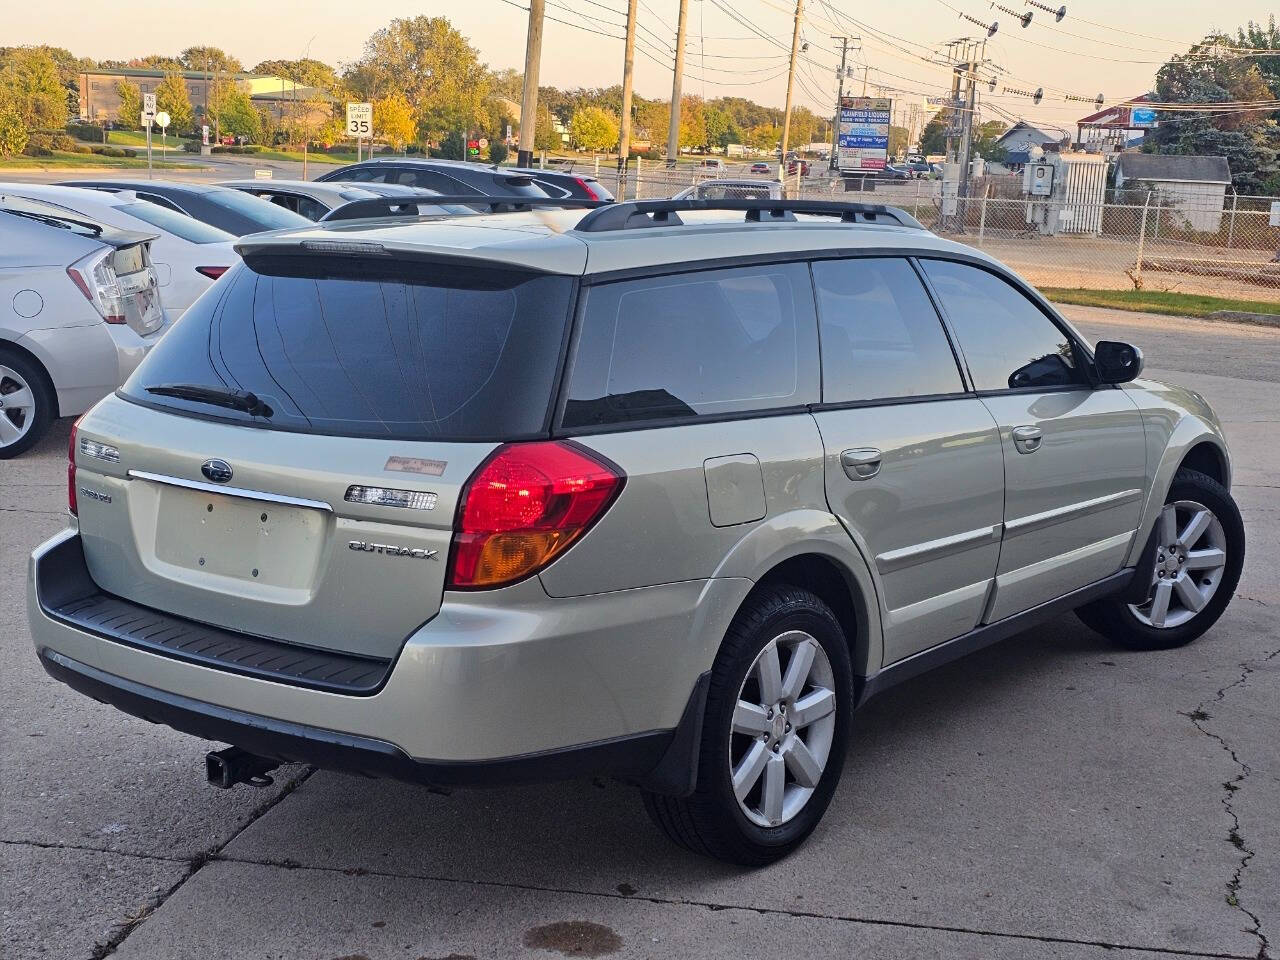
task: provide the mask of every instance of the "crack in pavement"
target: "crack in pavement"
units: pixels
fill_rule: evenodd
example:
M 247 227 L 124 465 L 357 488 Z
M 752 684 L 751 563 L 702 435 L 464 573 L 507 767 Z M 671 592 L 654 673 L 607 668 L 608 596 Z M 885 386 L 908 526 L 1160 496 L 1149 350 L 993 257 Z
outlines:
M 188 869 L 177 881 L 134 917 L 127 918 L 105 942 L 95 944 L 89 960 L 103 960 L 113 954 L 126 939 L 188 881 L 200 871 L 206 863 L 218 858 L 221 852 L 251 825 L 267 813 L 300 786 L 316 772 L 315 767 L 308 767 L 297 777 L 285 784 L 278 794 L 253 809 L 245 821 L 224 840 L 210 849 L 187 859 Z
M 191 858 L 157 854 L 142 853 L 74 843 L 23 840 L 0 838 L 0 845 L 21 846 L 47 850 L 70 850 L 166 862 L 188 863 Z
M 305 865 L 293 860 L 243 857 L 218 853 L 208 858 L 218 862 L 327 873 L 336 873 L 351 877 L 377 877 L 558 894 L 610 900 L 639 901 L 661 906 L 681 906 L 700 907 L 713 912 L 740 911 L 759 915 L 834 921 L 857 925 L 951 933 L 1053 944 L 1090 946 L 1160 955 L 1202 958 L 1209 960 L 1259 960 L 1256 955 L 1192 950 L 1169 947 L 1137 945 L 1109 941 L 1042 934 L 1022 933 L 958 926 L 770 907 L 748 906 L 687 899 L 673 899 L 641 894 L 579 889 L 495 880 L 481 880 L 428 874 L 406 873 L 353 866 L 347 867 Z
M 1260 917 L 1242 903 L 1239 896 L 1245 871 L 1257 852 L 1247 844 L 1233 800 L 1234 794 L 1242 789 L 1243 782 L 1252 774 L 1252 768 L 1242 760 L 1224 737 L 1209 730 L 1204 724 L 1213 718 L 1205 708 L 1211 704 L 1222 703 L 1230 690 L 1245 685 L 1254 671 L 1254 664 L 1261 664 L 1280 656 L 1280 648 L 1268 654 L 1239 664 L 1242 672 L 1237 679 L 1218 690 L 1213 696 L 1202 701 L 1194 711 L 1183 713 L 1201 733 L 1218 743 L 1240 770 L 1232 779 L 1222 784 L 1224 795 L 1220 800 L 1231 822 L 1227 840 L 1241 853 L 1240 860 L 1227 884 L 1227 902 L 1242 912 L 1252 924 L 1247 931 L 1259 941 L 1259 949 L 1253 960 L 1272 960 L 1269 939 L 1263 930 Z

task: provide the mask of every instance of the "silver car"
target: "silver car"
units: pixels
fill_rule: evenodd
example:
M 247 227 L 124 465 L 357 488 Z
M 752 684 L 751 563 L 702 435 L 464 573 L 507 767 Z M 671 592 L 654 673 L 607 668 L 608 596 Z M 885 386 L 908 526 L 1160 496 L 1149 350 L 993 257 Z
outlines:
M 0 192 L 0 461 L 17 456 L 36 444 L 55 418 L 79 415 L 120 384 L 132 372 L 163 331 L 166 320 L 150 248 L 157 234 L 120 229 L 53 203 Z
M 1180 646 L 1208 630 L 1232 598 L 1246 546 L 1222 428 L 1203 398 L 1142 378 L 1139 349 L 1116 341 L 1090 345 L 1031 287 L 983 253 L 936 237 L 895 208 L 836 203 L 666 200 L 433 221 L 355 221 L 241 240 L 243 262 L 189 312 L 121 389 L 79 421 L 70 468 L 71 526 L 32 554 L 28 611 L 39 657 L 54 678 L 129 713 L 234 746 L 207 756 L 208 778 L 219 786 L 261 781 L 285 761 L 448 786 L 604 774 L 636 782 L 655 821 L 677 844 L 733 863 L 765 864 L 796 848 L 817 825 L 842 775 L 854 709 L 891 685 L 1073 609 L 1118 644 L 1145 650 Z

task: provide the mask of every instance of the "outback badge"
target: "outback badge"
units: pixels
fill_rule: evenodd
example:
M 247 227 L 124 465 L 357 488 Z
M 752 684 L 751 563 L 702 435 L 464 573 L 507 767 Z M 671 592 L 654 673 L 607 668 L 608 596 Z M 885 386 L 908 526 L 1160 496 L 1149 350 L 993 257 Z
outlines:
M 421 559 L 437 559 L 439 551 L 420 548 L 411 548 L 393 545 L 369 542 L 360 540 L 352 540 L 347 544 L 350 550 L 394 556 L 409 557 Z

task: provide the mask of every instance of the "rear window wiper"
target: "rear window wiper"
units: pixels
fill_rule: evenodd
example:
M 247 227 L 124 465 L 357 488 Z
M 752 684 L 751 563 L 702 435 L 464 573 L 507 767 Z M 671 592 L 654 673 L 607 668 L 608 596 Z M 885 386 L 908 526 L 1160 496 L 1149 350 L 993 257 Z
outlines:
M 274 410 L 253 392 L 222 387 L 187 384 L 162 384 L 145 388 L 148 393 L 161 396 L 166 396 L 238 410 L 255 417 L 271 418 Z

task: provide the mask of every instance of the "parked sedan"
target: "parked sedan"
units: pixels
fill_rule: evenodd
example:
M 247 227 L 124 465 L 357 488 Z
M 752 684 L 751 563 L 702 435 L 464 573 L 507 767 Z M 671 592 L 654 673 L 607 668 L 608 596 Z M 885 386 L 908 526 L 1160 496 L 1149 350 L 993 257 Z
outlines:
M 887 164 L 882 174 L 882 178 L 890 180 L 909 180 L 915 178 L 915 173 L 911 168 L 904 166 L 893 164 Z
M 346 181 L 360 184 L 377 183 L 398 184 L 454 196 L 472 194 L 504 196 L 548 197 L 547 192 L 538 186 L 529 174 L 491 165 L 469 162 L 411 157 L 390 157 L 373 159 L 342 167 L 316 179 L 320 182 Z
M 765 162 L 754 162 L 750 168 L 750 173 L 755 174 L 767 174 L 771 172 L 771 165 Z
M 335 210 L 353 201 L 434 193 L 396 184 L 374 183 L 354 184 L 340 181 L 330 182 L 295 180 L 268 180 L 247 179 L 224 181 L 221 185 L 250 195 L 299 214 L 312 221 L 320 220 Z M 456 204 L 433 205 L 419 204 L 417 208 L 419 214 L 434 215 L 467 215 L 478 211 L 464 205 Z
M 0 461 L 14 457 L 35 445 L 55 418 L 79 415 L 120 384 L 139 363 L 164 330 L 164 313 L 149 249 L 155 231 L 123 231 L 85 216 L 70 215 L 65 208 L 10 194 L 0 186 Z
M 109 193 L 77 187 L 20 183 L 0 186 L 7 193 L 55 205 L 70 217 L 84 217 L 125 230 L 146 232 L 156 237 L 151 246 L 151 255 L 162 292 L 167 316 L 174 321 L 224 272 L 240 260 L 232 246 L 235 238 L 227 233 L 173 210 L 142 199 L 128 189 Z
M 110 192 L 125 190 L 132 191 L 140 198 L 183 214 L 237 237 L 271 230 L 307 226 L 312 221 L 280 206 L 261 202 L 239 191 L 216 185 L 178 181 L 121 178 L 117 179 L 81 180 L 68 182 L 63 185 L 89 188 Z

